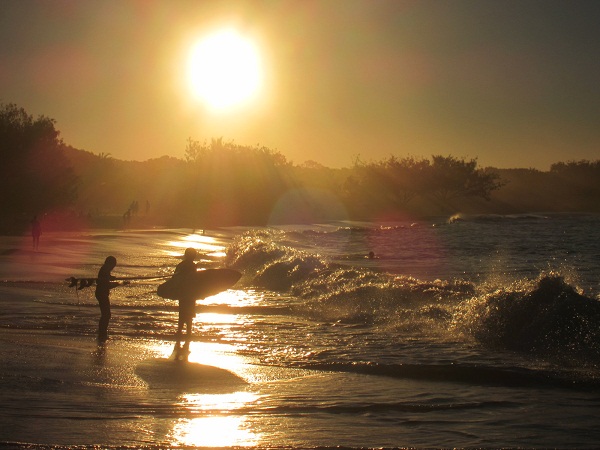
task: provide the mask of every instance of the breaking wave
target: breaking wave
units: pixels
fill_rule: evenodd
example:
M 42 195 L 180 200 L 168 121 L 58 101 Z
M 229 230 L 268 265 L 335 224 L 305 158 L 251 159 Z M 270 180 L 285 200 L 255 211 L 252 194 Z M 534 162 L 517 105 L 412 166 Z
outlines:
M 533 354 L 575 364 L 600 364 L 600 302 L 585 295 L 556 272 L 542 273 L 535 279 L 522 279 L 506 284 L 476 283 L 459 279 L 430 281 L 392 274 L 372 268 L 335 263 L 318 254 L 302 251 L 292 246 L 279 243 L 290 237 L 283 231 L 262 230 L 248 232 L 236 239 L 227 250 L 227 264 L 245 272 L 249 284 L 266 289 L 285 292 L 297 298 L 296 311 L 316 320 L 357 324 L 394 326 L 397 331 L 418 329 L 443 331 L 466 336 L 487 347 Z

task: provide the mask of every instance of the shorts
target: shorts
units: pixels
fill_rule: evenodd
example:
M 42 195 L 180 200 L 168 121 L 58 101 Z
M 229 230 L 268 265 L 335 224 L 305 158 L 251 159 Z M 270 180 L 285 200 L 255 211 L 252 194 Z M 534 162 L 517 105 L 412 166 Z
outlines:
M 184 320 L 190 319 L 195 317 L 196 313 L 196 304 L 195 300 L 179 300 L 179 317 Z

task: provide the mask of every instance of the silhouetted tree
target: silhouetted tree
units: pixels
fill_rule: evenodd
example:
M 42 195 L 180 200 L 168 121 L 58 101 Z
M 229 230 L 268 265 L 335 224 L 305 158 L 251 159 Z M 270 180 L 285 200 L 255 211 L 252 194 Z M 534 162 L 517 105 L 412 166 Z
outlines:
M 0 155 L 2 163 L 0 167 L 0 208 L 3 212 L 6 220 L 4 228 L 23 226 L 23 222 L 30 220 L 30 215 L 42 213 L 58 207 L 69 205 L 76 198 L 76 185 L 77 179 L 63 151 L 64 145 L 55 126 L 55 121 L 42 115 L 35 119 L 23 109 L 12 103 L 0 105 Z M 13 217 L 12 224 L 8 224 L 7 214 Z
M 445 157 L 438 155 L 434 155 L 430 165 L 422 172 L 426 179 L 424 180 L 425 190 L 435 198 L 441 201 L 446 201 L 454 198 L 465 197 L 478 197 L 490 200 L 490 194 L 502 186 L 498 174 L 492 171 L 477 168 L 477 159 L 472 159 L 468 161 L 450 156 Z
M 188 137 L 187 143 L 184 152 L 184 158 L 186 162 L 191 163 L 196 163 L 205 155 L 208 150 L 206 143 L 202 144 L 198 141 L 192 139 Z
M 373 214 L 384 215 L 407 210 L 408 204 L 418 197 L 422 200 L 430 197 L 444 203 L 451 199 L 462 197 L 479 197 L 489 200 L 491 192 L 497 189 L 502 185 L 496 172 L 477 168 L 476 160 L 467 161 L 453 157 L 433 156 L 431 160 L 409 157 L 401 158 L 391 156 L 383 161 L 366 163 L 357 158 L 352 173 L 347 179 L 343 190 L 351 210 L 357 212 L 361 211 L 368 216 Z M 425 204 L 421 200 L 419 209 Z
M 580 161 L 571 161 L 552 164 L 550 170 L 550 176 L 554 184 L 558 189 L 557 196 L 565 197 L 564 204 L 566 204 L 565 210 L 584 210 L 597 211 L 600 207 L 600 160 L 592 161 L 582 160 Z
M 430 167 L 429 161 L 425 159 L 416 159 L 413 157 L 407 157 L 400 159 L 393 156 L 382 163 L 382 181 L 388 189 L 394 203 L 399 206 L 404 206 L 416 196 L 424 193 L 427 187 L 426 180 L 426 174 Z
M 328 168 L 313 160 L 295 166 L 281 153 L 262 146 L 243 146 L 219 138 L 201 142 L 188 138 L 182 159 L 167 156 L 142 162 L 117 160 L 108 153 L 95 154 L 64 145 L 52 119 L 42 116 L 35 119 L 14 104 L 0 105 L 0 230 L 18 231 L 17 225 L 27 226 L 33 215 L 72 205 L 81 213 L 106 218 L 109 225 L 111 215 L 120 218 L 133 199 L 148 200 L 152 205 L 151 213 L 137 219 L 163 225 L 192 227 L 267 224 L 271 220 L 319 220 L 384 218 L 391 221 L 409 214 L 438 214 L 443 210 L 462 208 L 474 210 L 527 211 L 539 209 L 559 211 L 597 211 L 600 207 L 600 161 L 570 161 L 553 164 L 549 172 L 536 170 L 482 169 L 477 167 L 477 161 L 437 155 L 429 159 L 391 156 L 381 161 L 366 163 L 357 158 L 353 167 L 341 169 Z M 493 193 L 493 203 L 483 206 L 483 199 L 489 200 Z M 81 194 L 74 203 L 77 185 Z M 451 204 L 449 200 L 462 199 Z
M 580 190 L 582 194 L 597 194 L 600 189 L 600 160 L 592 161 L 582 160 L 578 161 L 559 162 L 551 165 L 550 172 L 551 174 L 560 178 L 562 182 L 567 182 L 573 185 Z
M 188 164 L 188 184 L 187 195 L 189 208 L 201 224 L 215 224 L 264 223 L 267 219 L 270 211 L 279 195 L 284 191 L 289 177 L 288 172 L 291 165 L 282 154 L 261 146 L 252 147 L 239 145 L 232 142 L 226 142 L 221 138 L 202 143 L 189 139 L 185 151 L 185 158 Z
M 550 168 L 551 173 L 566 175 L 573 177 L 581 177 L 599 180 L 600 178 L 600 160 L 593 161 L 585 160 L 578 161 L 574 161 L 560 162 L 552 164 Z

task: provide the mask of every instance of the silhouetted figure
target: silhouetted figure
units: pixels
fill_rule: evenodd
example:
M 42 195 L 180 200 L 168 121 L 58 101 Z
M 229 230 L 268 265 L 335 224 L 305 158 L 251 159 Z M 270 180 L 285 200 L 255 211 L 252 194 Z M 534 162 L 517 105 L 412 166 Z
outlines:
M 128 209 L 123 215 L 123 223 L 126 228 L 129 224 L 131 220 L 131 209 Z
M 192 328 L 193 320 L 196 314 L 195 304 L 197 303 L 195 298 L 181 298 L 179 301 L 178 326 L 176 336 L 176 342 L 174 351 L 176 359 L 186 360 L 189 353 L 190 342 L 192 335 Z M 197 251 L 193 248 L 187 248 L 184 253 L 183 261 L 179 263 L 176 267 L 173 277 L 186 276 L 196 273 L 197 267 L 194 261 L 197 255 Z M 186 328 L 186 333 L 183 347 L 180 346 L 182 337 L 184 325 Z
M 115 256 L 108 256 L 98 273 L 95 294 L 95 296 L 99 303 L 101 314 L 98 331 L 98 343 L 104 343 L 108 338 L 108 327 L 111 315 L 109 296 L 110 290 L 120 284 L 118 282 L 114 282 L 115 277 L 111 275 L 111 271 L 116 267 L 117 263 Z
M 34 250 L 38 250 L 40 237 L 42 233 L 41 225 L 37 218 L 37 216 L 34 216 L 31 222 L 31 231 L 33 243 L 33 246 Z
M 134 200 L 130 205 L 129 210 L 131 215 L 136 216 L 139 209 L 139 204 L 137 200 Z
M 375 257 L 375 253 L 372 251 L 370 251 L 368 255 L 369 260 L 370 259 L 374 259 Z

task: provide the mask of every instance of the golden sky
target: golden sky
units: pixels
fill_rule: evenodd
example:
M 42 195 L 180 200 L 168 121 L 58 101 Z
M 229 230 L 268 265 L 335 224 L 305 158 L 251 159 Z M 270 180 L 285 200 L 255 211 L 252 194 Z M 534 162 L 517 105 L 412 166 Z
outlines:
M 15 103 L 34 115 L 53 117 L 66 144 L 96 153 L 110 153 L 114 158 L 140 160 L 169 155 L 183 158 L 187 138 L 202 141 L 217 137 L 243 145 L 263 145 L 280 152 L 297 164 L 311 159 L 329 167 L 350 167 L 357 156 L 364 160 L 380 160 L 391 155 L 427 157 L 438 154 L 479 159 L 480 166 L 549 168 L 551 162 L 600 158 L 600 2 L 575 0 L 445 0 L 293 0 L 286 1 L 134 0 L 3 0 L 0 5 L 0 103 Z M 216 112 L 194 96 L 188 80 L 188 61 L 191 49 L 200 39 L 222 28 L 233 29 L 255 46 L 261 62 L 261 88 L 248 103 Z

